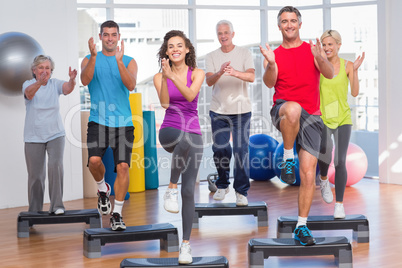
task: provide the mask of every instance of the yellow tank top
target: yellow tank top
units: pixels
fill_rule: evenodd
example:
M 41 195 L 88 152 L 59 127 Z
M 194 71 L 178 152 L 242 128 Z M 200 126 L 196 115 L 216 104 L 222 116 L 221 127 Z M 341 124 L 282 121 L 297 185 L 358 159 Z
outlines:
M 332 79 L 327 79 L 321 73 L 320 80 L 320 109 L 322 114 L 321 118 L 326 126 L 331 129 L 335 129 L 343 125 L 352 125 L 351 112 L 348 102 L 347 103 L 348 85 L 349 81 L 346 73 L 345 66 L 345 60 L 341 58 L 340 61 L 340 69 L 338 75 Z

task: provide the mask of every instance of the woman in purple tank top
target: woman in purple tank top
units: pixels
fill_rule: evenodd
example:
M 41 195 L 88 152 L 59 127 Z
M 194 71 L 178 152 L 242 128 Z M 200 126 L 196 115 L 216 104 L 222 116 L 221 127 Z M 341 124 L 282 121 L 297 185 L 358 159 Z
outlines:
M 193 263 L 189 241 L 192 227 L 192 222 L 195 211 L 194 192 L 197 175 L 202 158 L 203 147 L 197 109 L 198 97 L 201 86 L 205 77 L 205 72 L 196 67 L 196 59 L 195 50 L 189 39 L 181 31 L 173 30 L 167 33 L 158 54 L 161 71 L 154 76 L 154 83 L 162 107 L 166 109 L 165 117 L 159 132 L 159 140 L 164 149 L 172 154 L 171 173 L 170 182 L 164 197 L 164 208 L 170 213 L 179 213 L 178 196 L 178 181 L 181 175 L 182 218 L 183 232 L 183 237 L 178 260 L 180 264 L 186 264 Z

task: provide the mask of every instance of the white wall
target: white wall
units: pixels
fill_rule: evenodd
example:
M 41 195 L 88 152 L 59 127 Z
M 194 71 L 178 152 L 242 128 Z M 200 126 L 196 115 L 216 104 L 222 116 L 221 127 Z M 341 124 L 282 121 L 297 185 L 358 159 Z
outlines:
M 14 0 L 12 1 L 3 1 L 0 10 L 0 17 L 1 33 L 13 31 L 22 32 L 29 35 L 39 42 L 45 53 L 51 56 L 56 64 L 53 77 L 64 80 L 68 80 L 68 65 L 78 70 L 78 59 L 77 10 L 76 1 L 66 0 Z M 23 130 L 25 115 L 25 107 L 23 96 L 8 96 L 0 93 L 0 118 L 1 122 L 0 147 L 0 208 L 7 208 L 28 205 L 27 192 L 27 176 L 24 153 Z M 61 113 L 67 133 L 64 160 L 65 175 L 64 180 L 64 201 L 83 198 L 82 166 L 82 152 L 80 147 L 81 133 L 79 106 L 80 101 L 79 94 L 79 86 L 69 96 L 60 96 Z M 49 202 L 47 191 L 45 202 Z
M 401 84 L 402 64 L 401 66 L 402 52 L 400 45 L 402 42 L 402 36 L 400 33 L 400 13 L 402 9 L 402 1 L 398 0 L 378 0 L 378 20 L 379 60 L 379 171 L 380 181 L 384 183 L 402 184 L 402 129 L 401 110 L 402 92 Z

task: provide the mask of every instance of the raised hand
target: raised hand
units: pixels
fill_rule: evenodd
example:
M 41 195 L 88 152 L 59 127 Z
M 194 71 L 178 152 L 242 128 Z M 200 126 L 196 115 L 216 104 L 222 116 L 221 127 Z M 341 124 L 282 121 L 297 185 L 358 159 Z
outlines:
M 365 57 L 365 52 L 363 52 L 361 57 L 360 54 L 354 62 L 353 65 L 353 70 L 355 71 L 359 70 L 358 69 L 361 65 Z
M 97 55 L 96 44 L 95 45 L 93 37 L 91 37 L 88 42 L 88 44 L 91 56 L 95 56 L 94 57 Z
M 71 69 L 71 65 L 69 68 L 69 74 L 70 80 L 75 80 L 75 79 L 77 75 L 77 71 L 76 69 L 72 70 Z
M 39 77 L 37 80 L 40 84 L 41 85 L 46 85 L 48 81 L 48 76 L 46 72 L 43 72 Z
M 273 51 L 268 44 L 267 42 L 266 45 L 266 49 L 264 48 L 260 45 L 260 51 L 264 57 L 268 62 L 270 64 L 274 64 L 275 62 L 275 55 Z
M 314 45 L 312 41 L 313 40 L 309 40 L 310 45 L 311 49 L 311 51 L 314 57 L 322 56 L 322 49 L 320 41 L 317 37 L 316 39 L 316 44 Z
M 173 73 L 170 66 L 169 61 L 169 59 L 163 58 L 161 63 L 162 65 L 162 76 L 165 78 L 167 78 L 171 79 L 173 74 Z
M 123 59 L 124 51 L 124 42 L 122 39 L 120 49 L 118 45 L 116 49 L 116 55 L 115 53 L 116 60 L 121 60 Z

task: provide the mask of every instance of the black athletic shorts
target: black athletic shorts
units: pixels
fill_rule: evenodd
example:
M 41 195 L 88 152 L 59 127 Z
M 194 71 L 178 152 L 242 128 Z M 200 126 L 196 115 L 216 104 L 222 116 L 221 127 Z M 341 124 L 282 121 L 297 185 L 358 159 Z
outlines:
M 322 119 L 319 115 L 310 115 L 307 111 L 302 108 L 300 120 L 300 128 L 296 140 L 296 149 L 298 153 L 301 147 L 302 148 L 314 156 L 318 158 L 320 150 L 321 139 L 322 133 L 324 126 Z M 276 128 L 280 131 L 280 123 L 279 112 L 280 108 L 286 101 L 281 99 L 277 99 L 275 104 L 272 108 L 270 112 L 272 122 Z
M 87 136 L 88 159 L 93 156 L 97 156 L 102 157 L 106 151 L 106 149 L 110 146 L 113 151 L 115 169 L 115 173 L 117 164 L 122 163 L 126 163 L 130 166 L 131 161 L 131 157 L 134 139 L 134 126 L 122 127 L 108 127 L 91 121 L 88 123 Z

